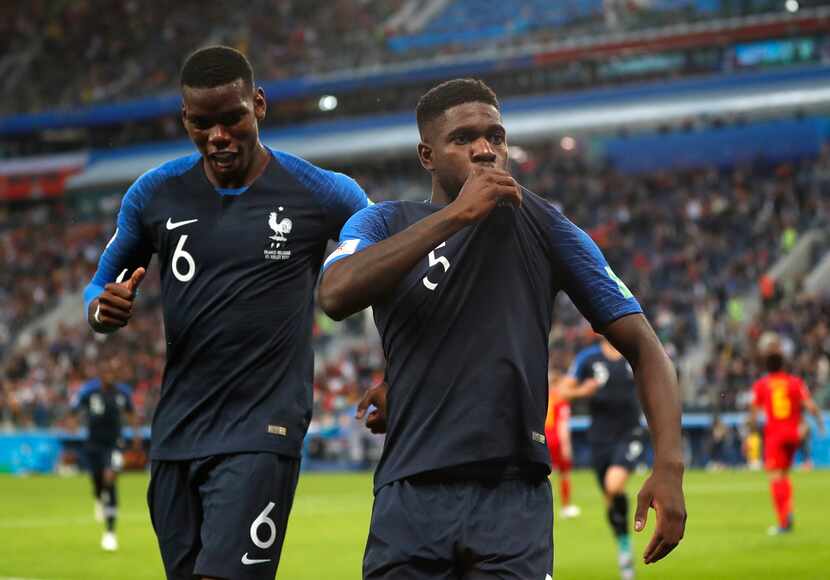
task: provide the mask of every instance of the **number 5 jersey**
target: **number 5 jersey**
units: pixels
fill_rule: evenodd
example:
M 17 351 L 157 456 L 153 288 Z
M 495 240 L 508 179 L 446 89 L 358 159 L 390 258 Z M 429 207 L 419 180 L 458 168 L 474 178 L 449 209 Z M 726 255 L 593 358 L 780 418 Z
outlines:
M 627 314 L 642 312 L 638 302 L 612 271 L 594 241 L 545 200 L 525 190 L 522 208 L 498 207 L 484 220 L 461 230 L 426 255 L 385 299 L 373 305 L 373 313 L 387 360 L 387 435 L 383 455 L 375 476 L 375 488 L 423 472 L 489 460 L 540 464 L 549 470 L 549 458 L 544 436 L 547 401 L 548 337 L 553 320 L 554 297 L 563 289 L 595 328 L 601 328 Z M 339 248 L 329 257 L 324 268 L 395 234 L 442 208 L 430 203 L 388 202 L 369 207 L 355 214 L 342 229 Z

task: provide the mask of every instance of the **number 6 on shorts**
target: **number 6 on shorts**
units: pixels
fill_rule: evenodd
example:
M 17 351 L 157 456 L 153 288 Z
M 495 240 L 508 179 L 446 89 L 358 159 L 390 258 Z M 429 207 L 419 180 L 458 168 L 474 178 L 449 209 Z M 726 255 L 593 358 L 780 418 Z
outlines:
M 250 535 L 251 539 L 256 546 L 261 549 L 266 549 L 271 547 L 276 540 L 277 534 L 276 524 L 268 515 L 275 506 L 275 502 L 269 502 L 265 509 L 258 515 L 251 525 L 250 530 Z M 263 525 L 269 526 L 269 535 L 267 541 L 261 541 L 258 534 L 258 528 Z

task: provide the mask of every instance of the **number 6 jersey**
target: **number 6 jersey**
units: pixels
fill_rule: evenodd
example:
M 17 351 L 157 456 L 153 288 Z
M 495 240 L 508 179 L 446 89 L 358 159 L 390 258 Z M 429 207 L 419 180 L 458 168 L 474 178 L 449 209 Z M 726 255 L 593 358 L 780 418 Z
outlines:
M 318 168 L 297 157 L 269 149 L 271 157 L 265 171 L 248 187 L 235 190 L 217 189 L 209 182 L 198 154 L 174 160 L 144 174 L 129 189 L 123 198 L 115 234 L 102 254 L 96 274 L 84 292 L 86 310 L 107 283 L 130 276 L 137 267 L 147 265 L 153 252 L 158 255 L 167 353 L 161 396 L 152 424 L 152 458 L 166 460 L 190 459 L 225 453 L 268 451 L 297 457 L 311 417 L 313 357 L 311 345 L 313 293 L 326 245 L 353 213 L 369 204 L 364 192 L 350 177 Z
M 536 463 L 550 467 L 544 432 L 547 402 L 548 337 L 552 323 L 554 299 L 559 290 L 565 290 L 585 317 L 598 329 L 627 314 L 642 312 L 638 302 L 611 270 L 594 241 L 545 200 L 525 190 L 522 208 L 498 207 L 484 220 L 461 230 L 425 256 L 388 297 L 372 306 L 387 361 L 387 435 L 383 455 L 375 476 L 375 487 L 416 474 L 480 461 L 499 460 Z M 342 229 L 339 248 L 329 257 L 324 267 L 389 237 L 442 208 L 428 203 L 388 202 L 369 207 L 355 214 Z

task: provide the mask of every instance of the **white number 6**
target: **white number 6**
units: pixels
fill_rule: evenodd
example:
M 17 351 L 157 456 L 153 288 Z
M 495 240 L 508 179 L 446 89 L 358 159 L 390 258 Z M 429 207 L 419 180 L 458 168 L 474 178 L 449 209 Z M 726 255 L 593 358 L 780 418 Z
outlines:
M 445 256 L 436 257 L 435 251 L 447 245 L 445 241 L 440 244 L 434 250 L 430 252 L 428 256 L 429 268 L 431 268 L 439 264 L 443 267 L 444 272 L 448 271 L 450 267 L 450 262 Z M 427 274 L 422 280 L 423 283 L 427 289 L 433 291 L 437 288 L 438 284 L 430 281 Z
M 182 248 L 183 247 L 189 235 L 182 235 L 178 242 L 172 258 L 172 267 L 175 277 L 182 282 L 187 282 L 191 280 L 195 273 L 195 262 L 192 256 Z M 187 264 L 187 271 L 183 274 L 179 269 L 179 259 L 184 259 Z
M 250 528 L 250 536 L 254 544 L 261 549 L 266 549 L 271 547 L 276 540 L 277 532 L 275 522 L 267 516 L 275 506 L 275 502 L 270 502 L 266 507 L 253 522 Z M 263 542 L 259 539 L 258 532 L 259 527 L 264 524 L 269 527 L 269 535 L 267 540 Z

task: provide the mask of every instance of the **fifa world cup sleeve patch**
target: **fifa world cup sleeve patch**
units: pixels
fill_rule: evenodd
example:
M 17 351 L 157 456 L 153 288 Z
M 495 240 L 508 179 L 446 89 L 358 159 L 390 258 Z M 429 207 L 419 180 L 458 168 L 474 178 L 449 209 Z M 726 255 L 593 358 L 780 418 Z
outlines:
M 337 248 L 333 251 L 325 261 L 324 268 L 326 267 L 335 261 L 343 257 L 354 254 L 356 251 L 360 242 L 360 239 L 349 239 L 351 240 L 346 240 L 340 243 Z

